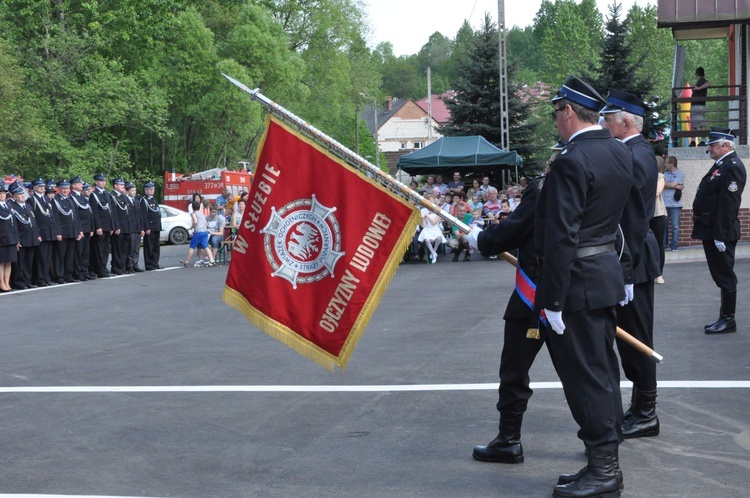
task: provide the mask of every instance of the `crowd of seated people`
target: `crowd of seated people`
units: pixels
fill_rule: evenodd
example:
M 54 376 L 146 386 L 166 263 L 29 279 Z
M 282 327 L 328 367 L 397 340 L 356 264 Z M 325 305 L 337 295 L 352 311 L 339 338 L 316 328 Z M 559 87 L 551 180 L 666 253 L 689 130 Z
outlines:
M 526 178 L 520 178 L 519 185 L 509 184 L 502 190 L 490 184 L 490 178 L 472 179 L 470 188 L 460 187 L 461 174 L 455 171 L 452 183 L 444 184 L 441 175 L 424 175 L 419 182 L 414 178 L 410 183 L 410 187 L 442 209 L 472 227 L 483 228 L 490 224 L 502 222 L 520 203 Z M 409 249 L 404 256 L 404 261 L 414 260 L 436 263 L 442 254 L 452 253 L 452 261 L 459 261 L 463 252 L 463 261 L 471 261 L 473 249 L 469 247 L 464 232 L 444 221 L 429 209 L 422 207 L 421 212 L 422 217 Z

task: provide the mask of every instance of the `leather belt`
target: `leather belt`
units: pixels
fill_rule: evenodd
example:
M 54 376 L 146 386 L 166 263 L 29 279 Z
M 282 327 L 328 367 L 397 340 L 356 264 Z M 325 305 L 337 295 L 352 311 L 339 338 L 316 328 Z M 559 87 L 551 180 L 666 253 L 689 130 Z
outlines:
M 576 259 L 579 259 L 613 251 L 615 251 L 615 247 L 614 243 L 608 243 L 608 244 L 593 246 L 582 247 L 577 249 L 576 254 Z

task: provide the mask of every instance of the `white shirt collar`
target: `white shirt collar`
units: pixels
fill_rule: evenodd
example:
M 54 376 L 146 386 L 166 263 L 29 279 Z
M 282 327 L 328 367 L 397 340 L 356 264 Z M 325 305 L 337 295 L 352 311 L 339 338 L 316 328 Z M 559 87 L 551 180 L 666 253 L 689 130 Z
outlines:
M 599 125 L 593 125 L 582 129 L 571 135 L 568 141 L 569 142 L 571 142 L 576 136 L 589 131 L 600 130 L 604 129 Z

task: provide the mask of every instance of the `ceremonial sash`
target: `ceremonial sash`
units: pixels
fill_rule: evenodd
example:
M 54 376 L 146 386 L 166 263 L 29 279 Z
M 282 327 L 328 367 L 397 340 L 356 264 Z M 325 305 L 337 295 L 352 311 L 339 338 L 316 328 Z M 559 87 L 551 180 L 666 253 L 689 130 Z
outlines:
M 515 289 L 522 301 L 534 312 L 535 295 L 536 291 L 536 285 L 528 275 L 522 269 L 519 261 L 516 267 Z M 539 337 L 538 329 L 530 329 L 529 333 L 527 333 L 527 337 L 538 339 Z M 542 309 L 539 316 L 539 319 L 546 327 L 547 323 L 544 311 Z M 536 332 L 532 332 L 532 330 L 536 330 Z
M 421 215 L 412 205 L 331 154 L 321 146 L 270 115 L 258 153 L 253 181 L 243 219 L 235 240 L 224 293 L 224 301 L 244 314 L 252 324 L 331 371 L 337 365 L 343 370 L 411 239 Z

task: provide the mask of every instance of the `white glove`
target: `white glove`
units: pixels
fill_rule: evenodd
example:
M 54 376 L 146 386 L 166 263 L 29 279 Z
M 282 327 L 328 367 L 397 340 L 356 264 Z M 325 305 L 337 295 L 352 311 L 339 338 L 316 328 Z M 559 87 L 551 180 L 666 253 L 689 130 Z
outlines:
M 564 323 L 562 319 L 562 311 L 551 311 L 547 309 L 544 309 L 545 315 L 548 322 L 554 331 L 559 335 L 563 335 L 565 328 Z
M 726 246 L 724 242 L 718 240 L 714 240 L 714 243 L 719 252 L 725 252 L 726 250 Z
M 475 226 L 472 230 L 466 237 L 467 240 L 470 246 L 474 249 L 478 249 L 477 245 L 477 241 L 478 235 L 482 232 L 481 228 Z
M 624 300 L 619 302 L 619 306 L 624 306 L 628 304 L 629 302 L 633 301 L 634 295 L 634 284 L 625 284 L 624 288 L 625 292 L 625 298 Z

